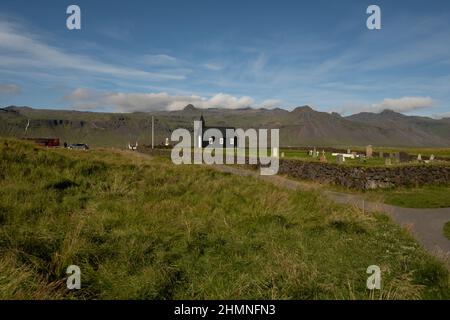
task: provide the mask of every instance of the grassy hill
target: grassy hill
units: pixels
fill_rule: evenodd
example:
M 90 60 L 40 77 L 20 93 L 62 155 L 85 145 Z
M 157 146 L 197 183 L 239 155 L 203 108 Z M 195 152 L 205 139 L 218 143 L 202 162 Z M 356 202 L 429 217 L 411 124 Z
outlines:
M 203 113 L 207 126 L 232 126 L 238 128 L 280 128 L 280 146 L 339 146 L 343 147 L 372 145 L 387 147 L 450 147 L 450 122 L 446 119 L 439 120 L 423 117 L 411 117 L 390 111 L 386 111 L 379 114 L 363 113 L 348 117 L 316 111 L 307 106 L 299 107 L 289 112 L 282 109 L 253 109 L 249 108 L 233 110 L 216 108 L 208 109 L 198 109 L 191 105 L 182 110 L 168 112 L 164 111 L 149 113 L 140 112 L 124 114 L 35 109 L 24 107 L 11 107 L 0 109 L 0 137 L 57 137 L 70 143 L 87 143 L 93 146 L 113 147 L 126 147 L 128 143 L 137 141 L 143 144 L 151 144 L 151 117 L 155 116 L 155 142 L 159 144 L 164 142 L 174 129 L 185 128 L 192 130 L 194 120 L 198 120 Z M 30 120 L 30 127 L 25 131 L 28 120 Z
M 31 144 L 14 140 L 0 140 L 0 299 L 73 299 L 293 299 L 395 299 L 450 298 L 449 275 L 446 266 L 432 257 L 405 231 L 396 226 L 385 215 L 363 213 L 358 209 L 334 204 L 313 191 L 293 191 L 282 189 L 256 179 L 229 175 L 205 166 L 174 166 L 170 160 L 122 151 L 101 149 L 86 152 L 61 149 L 44 149 Z M 81 268 L 82 289 L 71 293 L 65 287 L 65 269 L 73 263 Z M 382 287 L 380 291 L 370 292 L 366 289 L 367 267 L 374 264 L 380 266 L 382 273 Z

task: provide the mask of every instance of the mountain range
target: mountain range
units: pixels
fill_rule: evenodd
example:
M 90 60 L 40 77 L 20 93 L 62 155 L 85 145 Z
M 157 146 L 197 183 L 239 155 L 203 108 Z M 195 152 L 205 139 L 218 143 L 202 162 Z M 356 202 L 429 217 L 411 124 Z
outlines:
M 386 109 L 380 113 L 365 112 L 344 117 L 336 113 L 318 112 L 307 106 L 301 106 L 289 111 L 280 108 L 272 109 L 224 109 L 220 108 L 200 109 L 188 104 L 183 110 L 169 111 L 123 113 L 110 113 L 41 109 L 12 106 L 0 109 L 0 137 L 58 137 L 62 142 L 75 143 L 85 143 L 99 147 L 124 147 L 131 143 L 149 144 L 151 140 L 151 117 L 155 118 L 155 144 L 162 144 L 175 128 L 193 128 L 193 121 L 203 116 L 208 127 L 217 126 L 229 126 L 237 128 L 280 128 L 280 145 L 284 147 L 293 146 L 332 146 L 341 147 L 370 145 L 388 147 L 450 147 L 450 118 L 436 119 L 418 116 L 409 116 Z

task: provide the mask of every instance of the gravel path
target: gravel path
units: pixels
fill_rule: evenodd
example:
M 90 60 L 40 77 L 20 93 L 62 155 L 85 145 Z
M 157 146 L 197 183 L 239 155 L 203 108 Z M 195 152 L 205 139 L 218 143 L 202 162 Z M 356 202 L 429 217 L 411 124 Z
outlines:
M 450 268 L 450 241 L 443 234 L 443 227 L 446 222 L 450 220 L 450 208 L 425 209 L 407 208 L 400 207 L 374 202 L 366 201 L 358 195 L 349 194 L 331 191 L 322 191 L 331 199 L 339 203 L 354 205 L 364 210 L 385 212 L 397 223 L 403 227 L 408 228 L 420 243 L 431 253 L 446 261 Z M 317 189 L 317 185 L 289 179 L 278 175 L 272 176 L 260 176 L 258 171 L 249 170 L 222 165 L 217 165 L 212 167 L 222 172 L 226 172 L 242 176 L 253 176 L 261 179 L 292 190 L 301 189 Z

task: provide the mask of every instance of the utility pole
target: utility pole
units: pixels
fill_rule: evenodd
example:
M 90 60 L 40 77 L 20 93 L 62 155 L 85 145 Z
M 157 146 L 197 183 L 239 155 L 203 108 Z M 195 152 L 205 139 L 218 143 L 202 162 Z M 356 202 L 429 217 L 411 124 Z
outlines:
M 25 129 L 25 135 L 27 135 L 27 132 L 30 125 L 30 121 L 29 118 Z
M 152 116 L 152 149 L 154 149 L 154 116 Z

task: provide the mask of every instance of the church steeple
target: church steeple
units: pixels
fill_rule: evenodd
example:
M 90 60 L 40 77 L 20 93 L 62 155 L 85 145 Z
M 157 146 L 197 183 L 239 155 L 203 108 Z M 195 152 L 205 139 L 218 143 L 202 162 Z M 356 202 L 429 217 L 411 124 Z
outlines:
M 201 115 L 200 120 L 202 122 L 202 126 L 204 129 L 205 125 L 205 121 L 203 115 Z

